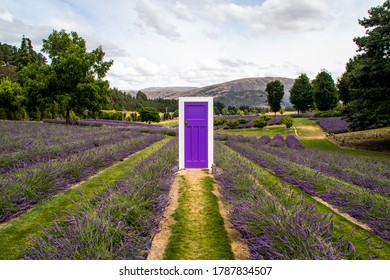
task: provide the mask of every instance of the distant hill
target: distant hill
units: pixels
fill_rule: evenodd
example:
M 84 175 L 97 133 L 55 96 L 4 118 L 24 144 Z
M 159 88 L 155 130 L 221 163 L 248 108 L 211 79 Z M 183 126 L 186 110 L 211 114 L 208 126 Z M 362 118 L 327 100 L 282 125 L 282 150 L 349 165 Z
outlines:
M 233 106 L 238 107 L 244 105 L 248 105 L 252 107 L 267 107 L 267 102 L 265 90 L 267 83 L 268 83 L 274 80 L 279 80 L 284 84 L 285 94 L 282 103 L 286 106 L 290 106 L 289 98 L 290 94 L 289 91 L 294 83 L 294 79 L 278 77 L 264 77 L 262 78 L 256 77 L 254 78 L 246 78 L 198 88 L 176 87 L 157 87 L 141 89 L 149 98 L 160 98 L 158 97 L 174 99 L 183 96 L 215 97 L 215 101 L 219 101 L 223 103 L 227 106 Z

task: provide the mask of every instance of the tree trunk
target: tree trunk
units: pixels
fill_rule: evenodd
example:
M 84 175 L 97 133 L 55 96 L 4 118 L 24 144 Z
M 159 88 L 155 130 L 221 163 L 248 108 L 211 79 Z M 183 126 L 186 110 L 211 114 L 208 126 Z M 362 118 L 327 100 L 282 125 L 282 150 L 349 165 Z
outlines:
M 67 108 L 66 113 L 66 124 L 69 124 L 67 125 L 71 124 L 70 119 L 70 110 L 71 109 Z

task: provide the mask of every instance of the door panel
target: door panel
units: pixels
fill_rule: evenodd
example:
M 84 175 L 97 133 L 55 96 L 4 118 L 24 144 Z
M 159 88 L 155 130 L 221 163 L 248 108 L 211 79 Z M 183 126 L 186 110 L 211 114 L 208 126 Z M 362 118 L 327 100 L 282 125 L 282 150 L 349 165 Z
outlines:
M 207 126 L 208 114 L 208 102 L 184 102 L 184 115 L 185 125 L 184 134 L 185 142 L 184 146 L 185 152 L 184 151 L 185 161 L 185 168 L 208 168 L 208 162 L 207 158 L 208 154 L 207 131 L 208 125 Z

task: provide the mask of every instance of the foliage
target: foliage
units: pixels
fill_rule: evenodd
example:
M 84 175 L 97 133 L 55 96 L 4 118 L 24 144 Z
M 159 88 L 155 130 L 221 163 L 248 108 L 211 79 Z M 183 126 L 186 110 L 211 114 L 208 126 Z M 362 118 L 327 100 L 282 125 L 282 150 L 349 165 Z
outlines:
M 295 81 L 291 89 L 290 90 L 290 102 L 293 104 L 295 109 L 299 112 L 304 112 L 309 110 L 313 107 L 314 101 L 313 88 L 311 84 L 309 79 L 306 74 L 301 74 Z
M 261 129 L 262 128 L 268 125 L 268 123 L 270 119 L 270 117 L 264 114 L 261 115 L 257 118 L 254 120 L 254 122 L 253 126 Z
M 75 32 L 67 33 L 63 30 L 59 31 L 54 30 L 43 43 L 42 51 L 48 55 L 51 61 L 51 65 L 40 65 L 36 63 L 31 63 L 24 67 L 22 77 L 23 85 L 26 85 L 27 96 L 29 101 L 28 110 L 34 112 L 34 107 L 41 110 L 48 107 L 54 111 L 59 109 L 63 112 L 68 124 L 70 121 L 70 112 L 73 111 L 77 114 L 83 115 L 86 109 L 95 112 L 100 110 L 102 105 L 108 101 L 106 95 L 109 87 L 109 83 L 103 79 L 113 62 L 103 60 L 105 54 L 100 46 L 90 52 L 87 52 L 86 41 Z
M 22 93 L 22 89 L 18 83 L 5 78 L 5 79 L 0 80 L 0 119 L 24 119 L 24 111 L 22 107 L 23 97 Z
M 330 74 L 326 70 L 322 70 L 316 77 L 313 81 L 313 91 L 315 103 L 317 108 L 322 111 L 328 110 L 332 109 L 336 107 L 338 103 L 338 96 L 337 89 L 335 85 L 334 81 Z
M 32 63 L 46 64 L 46 57 L 40 53 L 35 52 L 33 49 L 32 44 L 30 39 L 23 36 L 19 50 L 18 48 L 18 53 L 16 61 L 16 65 L 17 65 L 19 71 L 24 67 Z
M 282 124 L 286 125 L 286 128 L 291 128 L 293 126 L 293 122 L 294 122 L 293 118 L 289 116 L 283 116 L 281 120 Z
M 350 128 L 353 130 L 365 129 L 371 126 L 390 126 L 390 120 L 389 114 L 390 108 L 390 59 L 389 55 L 390 43 L 388 39 L 389 35 L 390 21 L 390 1 L 386 0 L 382 6 L 374 7 L 369 10 L 369 17 L 359 20 L 359 24 L 363 26 L 366 30 L 366 35 L 362 37 L 357 37 L 354 40 L 358 47 L 359 54 L 350 60 L 339 84 L 346 89 L 347 94 L 343 94 L 343 99 L 348 100 L 343 113 L 347 118 L 350 123 Z
M 172 112 L 178 110 L 178 100 L 172 99 L 165 99 L 161 98 L 151 99 L 147 99 L 146 94 L 144 97 L 140 97 L 144 95 L 140 94 L 135 97 L 123 91 L 118 90 L 117 88 L 113 88 L 108 91 L 108 98 L 110 102 L 104 105 L 104 109 L 110 110 L 112 109 L 120 111 L 124 110 L 133 111 L 137 111 L 144 107 L 153 107 L 157 108 L 159 112 L 167 112 L 165 111 Z
M 15 65 L 17 65 L 16 61 L 17 61 L 18 52 L 16 47 L 5 43 L 3 45 L 0 41 L 0 60 L 1 64 L 0 66 L 11 65 L 17 66 Z
M 145 108 L 141 108 L 139 112 L 140 116 L 140 120 L 143 122 L 148 122 L 149 124 L 152 122 L 160 122 L 160 117 L 159 113 L 156 108 L 152 107 L 143 107 Z
M 217 101 L 215 102 L 214 103 L 214 114 L 217 115 L 218 115 L 222 114 L 222 110 L 226 107 L 225 106 L 222 102 Z
M 274 80 L 276 81 L 269 82 L 266 87 L 267 99 L 268 103 L 271 108 L 272 111 L 276 113 L 277 112 L 281 109 L 281 102 L 283 98 L 284 92 L 284 85 L 278 80 Z
M 339 117 L 340 115 L 340 113 L 333 110 L 328 110 L 326 111 L 319 111 L 315 113 L 313 117 L 316 118 L 324 118 L 335 117 Z
M 239 122 L 235 119 L 230 119 L 226 121 L 226 125 L 230 128 L 236 128 L 239 124 Z
M 224 124 L 225 124 L 226 120 L 222 118 L 214 118 L 214 126 L 220 126 Z

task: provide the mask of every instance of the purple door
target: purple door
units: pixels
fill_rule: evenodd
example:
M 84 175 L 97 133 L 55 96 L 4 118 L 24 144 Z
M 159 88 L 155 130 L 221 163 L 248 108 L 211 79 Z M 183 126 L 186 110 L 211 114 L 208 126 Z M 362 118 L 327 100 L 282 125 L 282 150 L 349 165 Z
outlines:
M 208 152 L 207 131 L 208 127 L 207 123 L 208 115 L 208 102 L 184 102 L 184 119 L 185 123 L 184 138 L 184 148 L 185 168 L 208 168 Z

